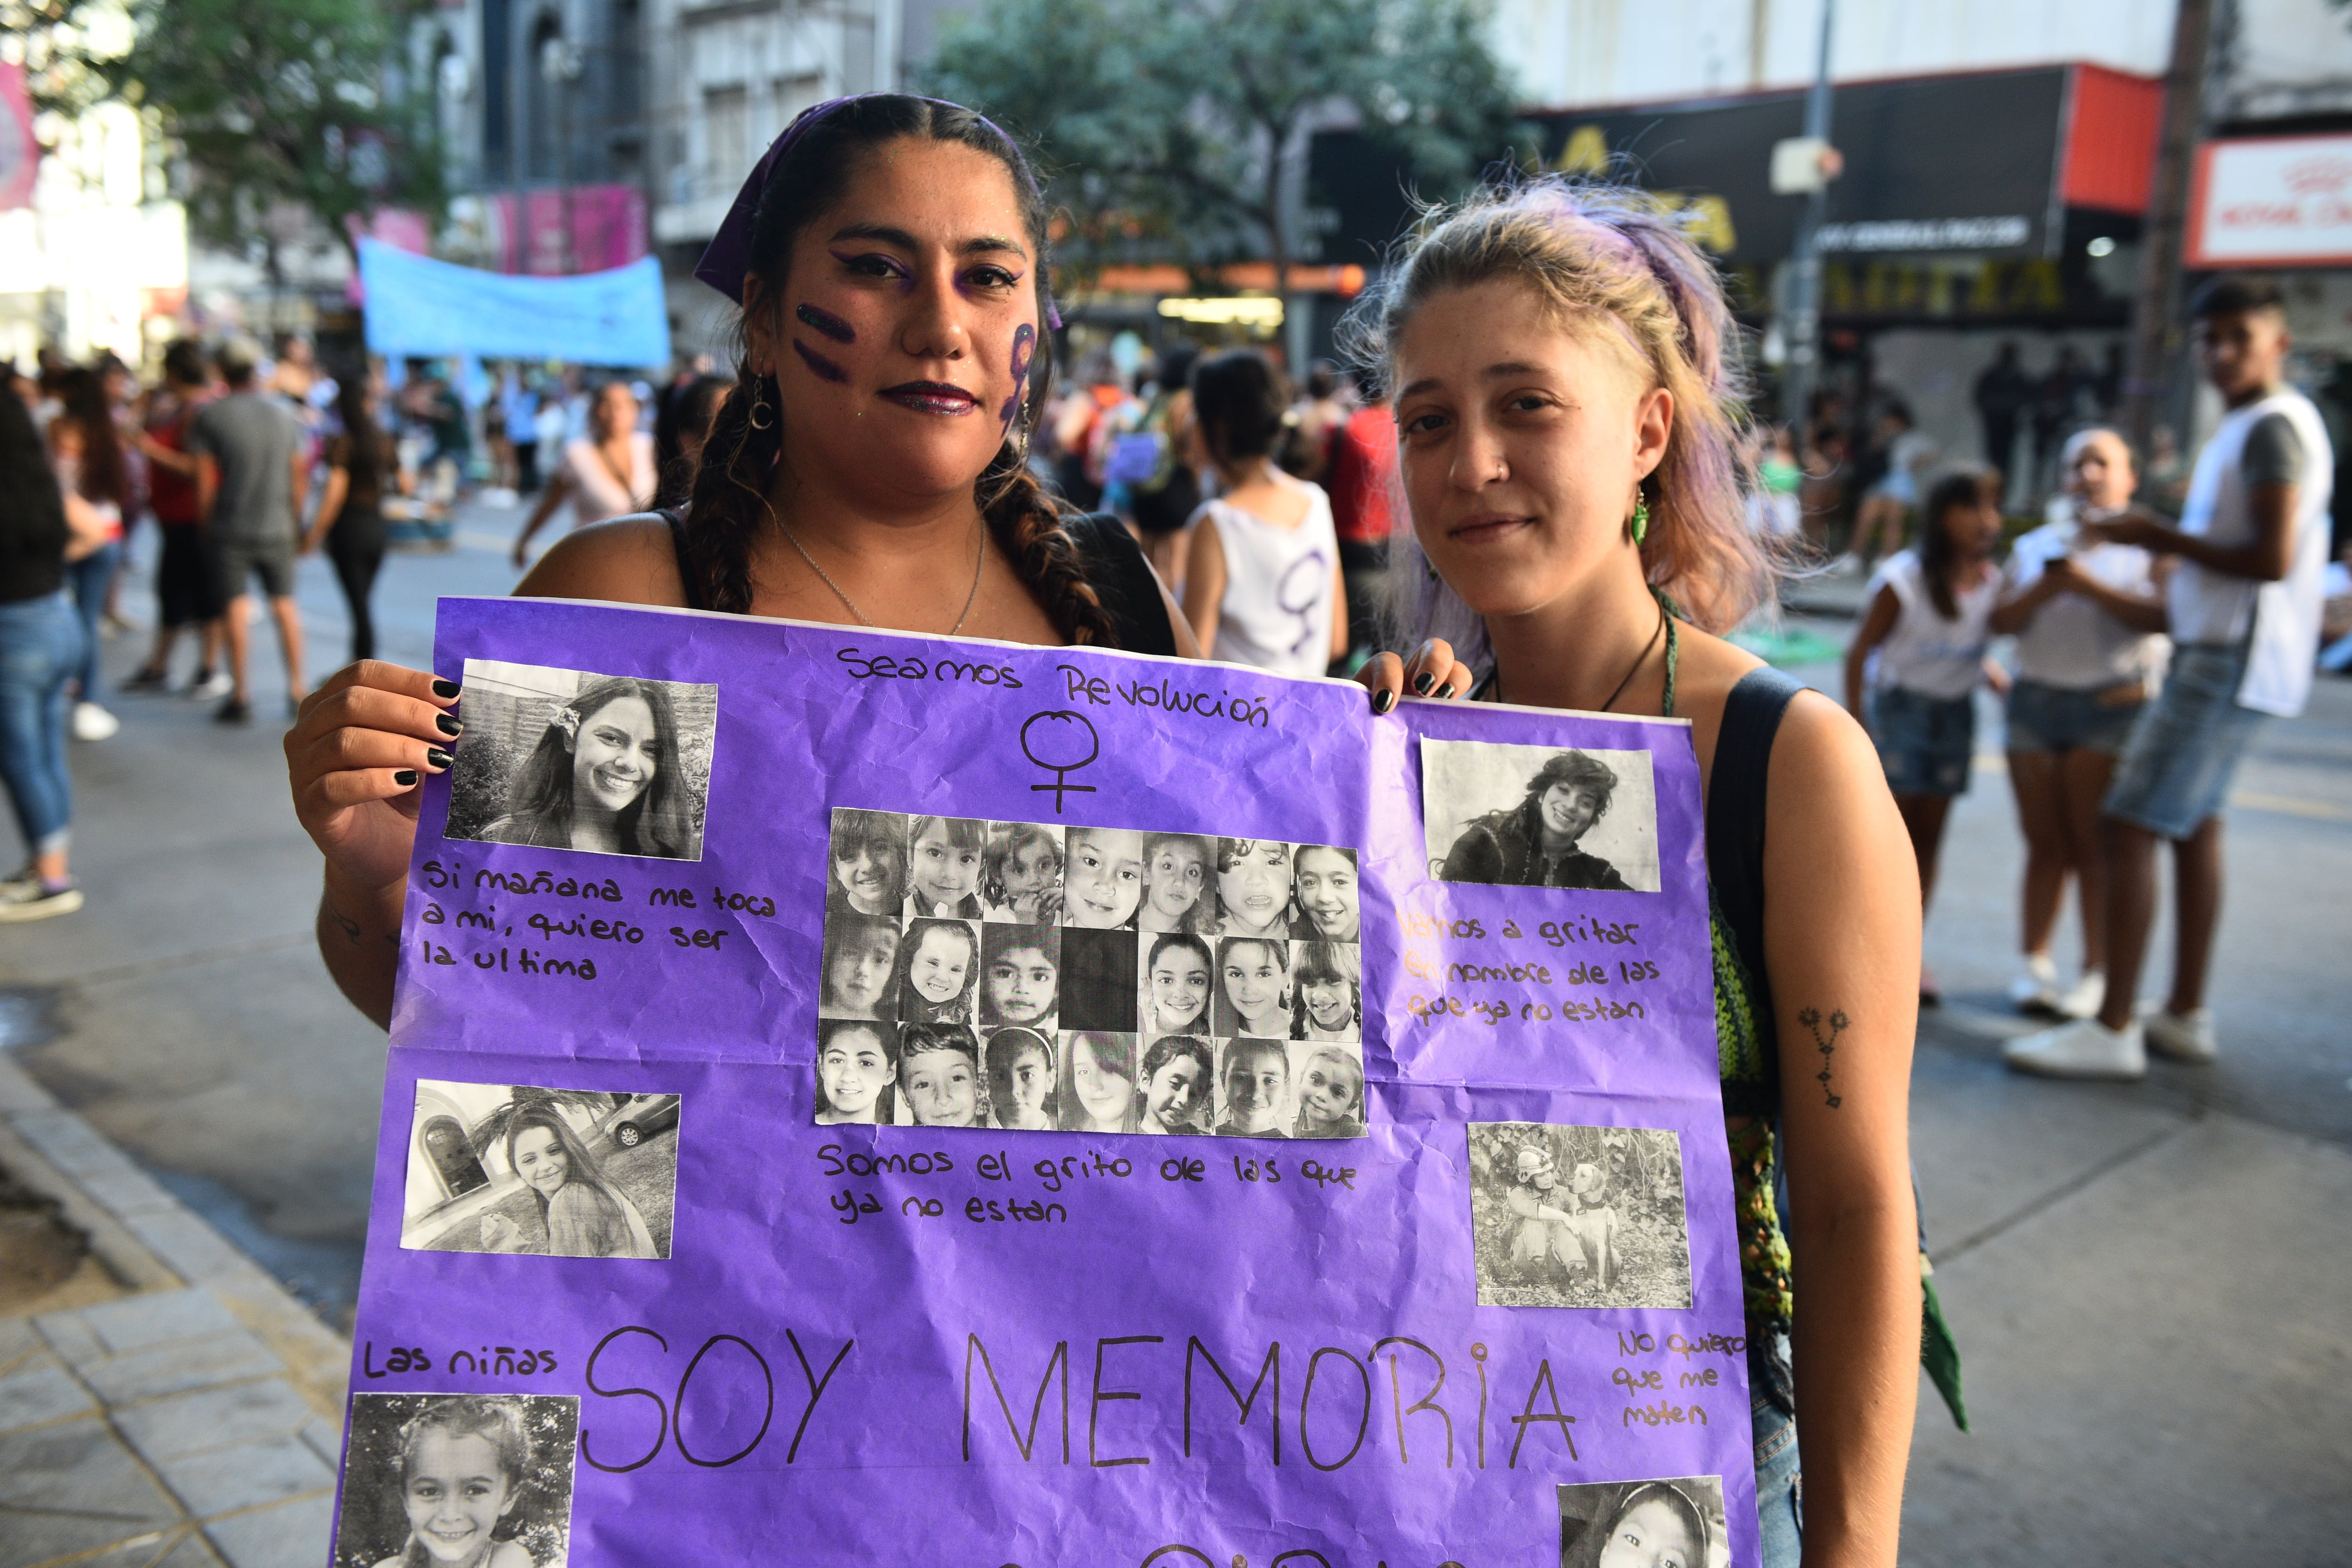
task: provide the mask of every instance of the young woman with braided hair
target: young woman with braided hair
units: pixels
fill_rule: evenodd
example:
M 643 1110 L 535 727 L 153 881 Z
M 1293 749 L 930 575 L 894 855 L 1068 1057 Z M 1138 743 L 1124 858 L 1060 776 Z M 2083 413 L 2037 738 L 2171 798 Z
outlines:
M 969 110 L 930 100 L 878 93 L 817 105 L 789 126 L 754 169 L 697 273 L 742 305 L 737 385 L 718 415 L 684 513 L 641 514 L 576 531 L 547 553 L 516 590 L 521 595 L 695 608 L 1052 646 L 1081 644 L 1190 658 L 1195 645 L 1178 611 L 1117 521 L 1065 514 L 1026 469 L 1027 444 L 1050 390 L 1052 303 L 1047 285 L 1046 212 L 1023 153 L 996 126 Z M 423 672 L 367 661 L 342 671 L 309 700 L 286 742 L 297 813 L 327 858 L 319 945 L 344 994 L 379 1023 L 388 1019 L 420 776 L 449 766 L 457 686 Z

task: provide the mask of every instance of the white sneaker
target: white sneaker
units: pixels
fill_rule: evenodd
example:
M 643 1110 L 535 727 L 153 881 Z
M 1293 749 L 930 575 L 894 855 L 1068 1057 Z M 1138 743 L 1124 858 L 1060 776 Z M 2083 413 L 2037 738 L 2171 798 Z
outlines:
M 2060 1003 L 2055 963 L 2047 954 L 2027 954 L 2017 978 L 2011 984 L 2008 994 L 2020 1012 L 2031 1015 L 2053 1016 L 2058 1013 Z
M 185 695 L 191 700 L 199 702 L 217 700 L 230 694 L 234 689 L 234 681 L 226 671 L 215 671 L 208 674 L 202 679 L 192 683 L 186 689 Z
M 2137 1020 L 2121 1030 L 2111 1030 L 2093 1017 L 2011 1040 L 2003 1047 L 2003 1059 L 2013 1068 L 2044 1077 L 2137 1080 L 2146 1075 L 2146 1049 L 2141 1026 Z
M 2094 1017 L 2104 1005 L 2105 991 L 2105 977 L 2101 970 L 2087 970 L 2074 985 L 2056 996 L 2053 1007 L 2058 1016 L 2071 1020 Z
M 71 728 L 74 740 L 85 742 L 105 741 L 115 735 L 121 729 L 120 720 L 94 701 L 79 701 L 75 705 L 71 718 Z
M 2219 1052 L 2211 1008 L 2200 1007 L 2185 1016 L 2175 1015 L 2159 1003 L 2150 1003 L 2143 1012 L 2140 1020 L 2148 1048 L 2169 1059 L 2198 1064 L 2212 1062 Z

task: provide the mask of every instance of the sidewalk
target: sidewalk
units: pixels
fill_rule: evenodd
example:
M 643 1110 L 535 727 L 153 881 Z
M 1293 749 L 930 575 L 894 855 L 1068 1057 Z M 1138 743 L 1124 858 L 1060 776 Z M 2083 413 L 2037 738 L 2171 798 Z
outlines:
M 0 1568 L 85 1564 L 99 1568 L 313 1568 L 324 1559 L 338 1458 L 349 1345 L 5 1058 L 0 1056 L 0 1168 L 58 1204 L 122 1294 L 103 1303 L 0 1320 Z

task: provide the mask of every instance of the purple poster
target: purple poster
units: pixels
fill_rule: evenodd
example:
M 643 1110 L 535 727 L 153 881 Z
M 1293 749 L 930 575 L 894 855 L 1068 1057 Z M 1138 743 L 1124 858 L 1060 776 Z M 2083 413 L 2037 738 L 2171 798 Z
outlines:
M 1684 724 L 1419 701 L 1376 721 L 1357 687 L 1206 665 L 571 602 L 443 601 L 436 668 L 464 685 L 457 765 L 426 786 L 409 895 L 363 1283 L 334 1563 L 605 1564 L 697 1563 L 1388 1568 L 1602 1563 L 1612 1542 L 1693 1568 L 1757 1562 L 1741 1300 L 1718 1089 L 1698 773 Z

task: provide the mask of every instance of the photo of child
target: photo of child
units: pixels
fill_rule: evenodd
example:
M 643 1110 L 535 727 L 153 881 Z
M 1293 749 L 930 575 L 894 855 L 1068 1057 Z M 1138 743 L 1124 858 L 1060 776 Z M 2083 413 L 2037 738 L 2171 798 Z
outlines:
M 1003 1130 L 1054 1131 L 1056 1119 L 1055 1058 L 1050 1037 L 1024 1026 L 998 1029 L 989 1037 L 986 1050 L 987 1079 L 993 1125 Z
M 587 1090 L 421 1079 L 416 1085 L 401 1235 L 404 1248 L 612 1259 L 661 1259 L 669 1257 L 681 1110 L 678 1095 L 635 1090 Z
M 982 928 L 980 1011 L 982 1026 L 1020 1026 L 1053 1033 L 1058 999 L 1062 932 L 1055 927 L 989 923 Z
M 1422 743 L 1425 845 L 1433 877 L 1448 881 L 1654 893 L 1661 888 L 1653 760 L 1647 751 L 1559 750 L 1554 748 L 1424 739 Z
M 898 1030 L 888 1024 L 864 1020 L 829 1020 L 820 1022 L 814 1121 L 821 1125 L 869 1124 L 886 1123 L 891 1120 L 891 1090 L 897 1072 Z
M 819 1016 L 887 1020 L 892 1016 L 897 998 L 892 987 L 902 935 L 897 920 L 854 914 L 829 914 L 824 925 L 819 1009 Z
M 1191 934 L 1167 933 L 1152 938 L 1144 962 L 1141 981 L 1142 1033 L 1147 1038 L 1173 1034 L 1210 1035 L 1210 1013 L 1214 961 L 1208 939 Z
M 1290 1097 L 1289 1064 L 1284 1043 L 1273 1038 L 1237 1038 L 1225 1043 L 1219 1079 L 1223 1101 L 1223 1119 L 1214 1129 L 1217 1135 L 1269 1138 L 1286 1138 L 1282 1124 Z
M 1221 931 L 1226 936 L 1287 936 L 1292 889 L 1291 846 L 1276 841 L 1224 837 L 1218 840 L 1216 901 L 1222 915 Z
M 1213 1092 L 1213 1067 L 1210 1047 L 1201 1038 L 1185 1035 L 1166 1035 L 1153 1040 L 1144 1053 L 1136 1095 L 1135 1131 L 1149 1134 L 1203 1134 Z
M 1196 835 L 1157 833 L 1144 836 L 1144 899 L 1137 919 L 1139 929 L 1148 932 L 1183 932 L 1213 936 L 1218 923 L 1215 897 L 1210 887 L 1213 849 L 1211 840 Z
M 1121 1034 L 1136 1033 L 1138 1006 L 1137 986 L 1139 936 L 1131 931 L 1065 928 L 1061 934 L 1062 970 L 1059 1022 L 1064 1030 L 1100 1030 Z
M 1063 1131 L 1108 1135 L 1133 1131 L 1135 1070 L 1133 1036 L 1088 1030 L 1064 1036 L 1064 1070 L 1059 1088 L 1060 1124 Z
M 1294 1049 L 1299 1112 L 1291 1134 L 1297 1138 L 1349 1139 L 1365 1137 L 1364 1076 L 1360 1056 L 1353 1049 L 1334 1046 L 1320 1046 Z
M 935 816 L 916 816 L 909 828 L 909 890 L 906 912 L 911 917 L 937 917 L 978 920 L 983 913 L 978 889 L 981 858 L 984 848 L 985 825 L 979 821 Z
M 971 1024 L 973 1017 L 973 999 L 980 965 L 979 933 L 971 922 L 960 920 L 910 919 L 900 950 L 891 994 L 897 998 L 897 1020 L 902 1024 L 929 1023 Z
M 826 911 L 895 917 L 901 912 L 907 896 L 908 866 L 906 817 L 895 813 L 838 808 L 832 815 Z
M 1360 923 L 1356 856 L 1351 848 L 1305 845 L 1297 847 L 1293 858 L 1293 896 L 1299 915 L 1293 921 L 1292 934 L 1297 938 L 1351 943 L 1359 942 Z
M 1561 1568 L 1728 1568 L 1729 1550 L 1721 1479 L 1707 1477 L 1562 1485 L 1558 1488 Z
M 1252 1036 L 1271 1038 L 1288 1038 L 1291 1033 L 1290 943 L 1286 940 L 1229 936 L 1219 942 L 1219 984 L 1215 1005 L 1216 1034 L 1221 1037 Z
M 1073 826 L 1066 830 L 1067 854 L 1064 921 L 1070 926 L 1093 929 L 1131 928 L 1141 899 L 1144 865 L 1142 834 L 1130 830 Z
M 979 1104 L 980 1061 L 978 1042 L 970 1027 L 947 1024 L 911 1024 L 902 1027 L 899 1045 L 898 1093 L 902 1124 L 939 1128 L 971 1128 L 983 1125 Z
M 1474 1257 L 1479 1305 L 1515 1307 L 1684 1309 L 1693 1300 L 1680 1141 L 1673 1131 L 1517 1122 L 1472 1122 L 1468 1129 Z
M 580 1400 L 576 1395 L 362 1393 L 352 1396 L 346 1472 L 333 1552 L 333 1568 L 562 1568 L 568 1556 Z
M 1034 824 L 1002 822 L 990 825 L 981 864 L 979 890 L 987 921 L 1031 924 L 1057 924 L 1061 915 L 1064 858 L 1059 828 Z
M 1358 948 L 1353 944 L 1318 940 L 1294 943 L 1297 959 L 1293 980 L 1296 994 L 1289 1037 L 1298 1040 L 1355 1042 L 1361 1038 L 1361 973 Z

